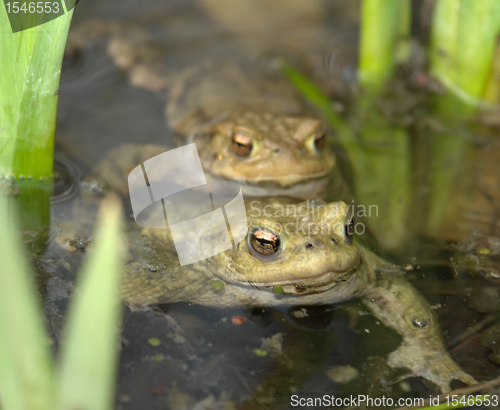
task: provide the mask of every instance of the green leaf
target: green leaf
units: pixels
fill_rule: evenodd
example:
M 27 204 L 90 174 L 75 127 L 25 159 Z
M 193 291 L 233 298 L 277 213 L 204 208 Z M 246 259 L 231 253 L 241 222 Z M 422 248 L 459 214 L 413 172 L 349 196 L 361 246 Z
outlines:
M 0 4 L 0 123 L 0 175 L 10 175 L 31 177 L 36 179 L 50 177 L 53 171 L 53 156 L 59 81 L 63 55 L 73 11 L 46 23 L 17 33 L 12 32 L 6 9 L 3 4 Z
M 53 410 L 54 380 L 51 355 L 47 341 L 40 308 L 33 285 L 33 279 L 30 273 L 25 260 L 25 255 L 20 246 L 12 208 L 4 195 L 0 194 L 0 354 L 0 407 L 5 410 Z
M 57 404 L 56 409 L 100 410 L 113 409 L 116 372 L 119 347 L 119 334 L 122 306 L 120 295 L 120 282 L 122 266 L 122 257 L 123 244 L 120 226 L 122 209 L 118 197 L 109 197 L 104 200 L 100 213 L 95 246 L 84 269 L 78 293 L 70 308 L 66 335 L 62 345 Z

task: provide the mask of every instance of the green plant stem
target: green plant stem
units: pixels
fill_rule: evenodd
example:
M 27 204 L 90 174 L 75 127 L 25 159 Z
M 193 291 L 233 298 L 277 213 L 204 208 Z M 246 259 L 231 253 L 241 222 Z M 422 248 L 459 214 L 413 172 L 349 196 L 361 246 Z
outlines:
M 378 94 L 383 88 L 385 84 L 393 75 L 396 64 L 409 57 L 409 40 L 411 16 L 410 0 L 363 0 L 361 11 L 361 37 L 359 71 L 359 83 L 372 96 Z
M 361 33 L 359 75 L 359 82 L 366 93 L 357 100 L 357 116 L 363 119 L 361 130 L 362 155 L 355 159 L 358 164 L 353 168 L 357 173 L 355 180 L 355 190 L 358 200 L 364 204 L 375 205 L 379 208 L 379 216 L 368 220 L 368 224 L 376 234 L 378 242 L 387 250 L 396 250 L 403 246 L 408 235 L 407 224 L 408 214 L 412 196 L 410 139 L 406 130 L 400 126 L 389 125 L 374 105 L 374 99 L 384 92 L 387 83 L 394 75 L 396 65 L 407 61 L 411 52 L 410 43 L 411 6 L 410 0 L 363 0 L 361 12 Z
M 54 183 L 52 179 L 47 179 L 43 181 L 29 180 L 18 181 L 13 185 L 0 183 L 0 191 L 4 190 L 9 194 L 11 206 L 16 210 L 19 217 L 19 221 L 18 225 L 21 232 L 35 232 L 40 234 L 42 230 L 49 230 L 51 221 L 51 200 L 53 193 Z M 36 235 L 37 240 L 30 243 L 29 251 L 35 254 L 42 255 L 45 248 L 46 235 Z
M 16 33 L 12 33 L 5 6 L 0 5 L 0 73 L 0 176 L 12 175 L 16 178 L 23 177 L 36 179 L 52 177 L 53 171 L 53 156 L 59 81 L 63 55 L 73 10 L 47 23 Z
M 430 186 L 429 209 L 427 219 L 427 232 L 435 235 L 440 229 L 445 213 L 453 209 L 452 196 L 453 191 L 457 186 L 464 185 L 461 174 L 471 156 L 471 144 L 463 131 L 457 129 L 476 114 L 479 103 L 486 102 L 496 102 L 497 93 L 492 88 L 498 89 L 498 81 L 495 71 L 495 55 L 497 48 L 497 38 L 500 32 L 500 2 L 496 0 L 448 0 L 437 2 L 433 20 L 430 55 L 431 59 L 431 71 L 449 91 L 449 95 L 435 95 L 433 103 L 433 114 L 443 121 L 449 131 L 430 133 Z
M 500 32 L 500 2 L 496 0 L 447 0 L 437 2 L 433 20 L 431 40 L 431 72 L 451 91 L 463 100 L 471 104 L 481 101 L 486 91 L 486 86 L 490 77 L 495 54 L 497 47 L 497 38 Z

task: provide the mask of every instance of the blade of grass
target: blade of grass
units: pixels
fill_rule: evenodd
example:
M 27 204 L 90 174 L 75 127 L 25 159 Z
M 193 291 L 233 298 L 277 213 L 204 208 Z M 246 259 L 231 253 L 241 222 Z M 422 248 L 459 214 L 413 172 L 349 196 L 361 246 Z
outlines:
M 332 126 L 337 129 L 345 129 L 346 125 L 341 117 L 332 110 L 332 101 L 320 90 L 318 86 L 305 75 L 293 67 L 284 60 L 281 66 L 283 72 L 288 79 L 302 94 L 308 100 L 319 108 L 328 119 Z
M 354 132 L 348 127 L 344 119 L 339 116 L 332 108 L 332 102 L 326 94 L 311 80 L 308 77 L 286 62 L 282 63 L 282 71 L 287 78 L 296 88 L 301 94 L 321 111 L 330 124 L 334 129 L 336 133 L 336 137 L 339 143 L 347 153 L 352 162 L 357 156 L 358 143 L 355 138 Z
M 11 206 L 9 211 L 7 199 L 4 195 L 0 194 L 0 224 L 2 228 L 0 234 L 0 407 L 6 410 L 49 410 L 53 409 L 54 387 L 54 379 L 51 354 L 44 330 L 41 312 L 23 252 L 20 246 Z
M 63 54 L 73 10 L 47 23 L 12 34 L 6 8 L 0 5 L 0 124 L 0 176 L 14 175 L 17 179 L 21 176 L 37 179 L 50 177 L 53 172 L 53 154 L 59 81 Z
M 61 348 L 61 364 L 58 387 L 59 389 L 56 409 L 63 410 L 71 409 L 88 410 L 112 410 L 115 390 L 116 369 L 119 347 L 119 330 L 121 319 L 120 285 L 123 245 L 120 227 L 122 210 L 119 199 L 115 197 L 110 197 L 104 200 L 100 213 L 96 244 L 85 266 L 80 286 L 80 291 L 71 305 L 66 335 Z

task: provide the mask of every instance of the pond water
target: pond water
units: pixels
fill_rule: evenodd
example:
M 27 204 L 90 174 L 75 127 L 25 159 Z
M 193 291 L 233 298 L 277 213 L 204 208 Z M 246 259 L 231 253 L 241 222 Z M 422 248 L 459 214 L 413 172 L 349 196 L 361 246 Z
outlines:
M 307 397 L 366 395 L 373 397 L 428 397 L 437 391 L 419 377 L 396 382 L 404 372 L 394 372 L 383 361 L 401 342 L 401 336 L 381 324 L 357 299 L 332 306 L 304 307 L 309 317 L 301 319 L 301 308 L 208 308 L 192 303 L 176 303 L 133 312 L 125 308 L 116 404 L 116 409 L 281 409 L 306 407 L 292 406 L 292 396 Z M 485 236 L 468 236 L 473 229 L 492 237 L 499 234 L 498 214 L 500 142 L 494 139 L 499 124 L 494 115 L 466 127 L 460 120 L 451 126 L 429 115 L 433 93 L 440 90 L 415 64 L 415 71 L 400 73 L 402 80 L 390 86 L 389 97 L 377 104 L 386 122 L 409 133 L 407 166 L 410 171 L 411 199 L 401 197 L 408 187 L 388 185 L 385 194 L 378 197 L 355 181 L 360 174 L 378 178 L 377 166 L 352 164 L 341 147 L 337 153 L 347 180 L 367 196 L 357 204 L 378 204 L 380 214 L 366 222 L 374 239 L 367 241 L 375 251 L 402 267 L 408 280 L 423 293 L 438 315 L 448 348 L 461 367 L 481 382 L 498 377 L 500 368 L 496 343 L 500 343 L 498 312 L 498 258 L 500 243 Z M 350 1 L 284 2 L 252 0 L 233 9 L 223 1 L 148 0 L 144 2 L 87 0 L 76 6 L 73 27 L 95 17 L 110 20 L 143 18 L 148 31 L 163 48 L 166 71 L 196 66 L 204 59 L 253 61 L 255 65 L 267 65 L 267 56 L 283 53 L 322 81 L 325 92 L 334 97 L 339 114 L 349 117 L 353 104 L 358 31 L 359 2 Z M 60 85 L 56 149 L 62 171 L 70 174 L 74 189 L 69 187 L 52 206 L 54 227 L 66 224 L 79 193 L 78 179 L 85 177 L 112 149 L 128 142 L 174 146 L 173 134 L 165 120 L 164 110 L 169 95 L 131 86 L 127 74 L 116 67 L 106 52 L 106 44 L 99 41 L 65 61 Z M 60 336 L 66 307 L 84 253 L 67 251 L 50 242 L 39 268 L 44 272 L 45 306 L 56 346 Z M 388 135 L 365 146 L 362 151 L 380 151 L 373 157 L 378 163 L 394 161 L 393 145 L 399 142 Z M 450 188 L 443 207 L 432 213 L 429 199 L 435 182 L 439 198 L 443 186 Z M 396 228 L 390 212 L 401 212 L 394 201 L 404 202 L 406 213 Z M 336 366 L 358 375 L 350 381 L 337 379 Z M 91 221 L 94 215 L 92 206 L 80 209 L 80 218 Z M 350 127 L 360 130 L 360 120 L 350 116 Z M 378 203 L 374 198 L 392 198 L 386 203 Z M 470 238 L 458 248 L 453 243 Z M 440 146 L 432 143 L 432 137 L 439 138 Z M 398 173 L 401 168 L 388 169 L 388 173 Z M 436 149 L 447 155 L 435 156 Z M 452 389 L 464 384 L 453 382 Z M 367 180 L 365 186 L 378 183 Z

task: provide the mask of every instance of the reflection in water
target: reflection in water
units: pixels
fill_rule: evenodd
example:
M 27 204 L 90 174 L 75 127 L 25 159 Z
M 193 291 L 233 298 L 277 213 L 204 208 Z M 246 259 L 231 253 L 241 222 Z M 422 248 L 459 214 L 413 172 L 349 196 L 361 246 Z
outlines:
M 55 204 L 69 200 L 75 196 L 77 191 L 78 171 L 72 162 L 62 158 L 56 158 L 54 164 L 54 184 L 52 197 L 51 199 L 53 204 Z

